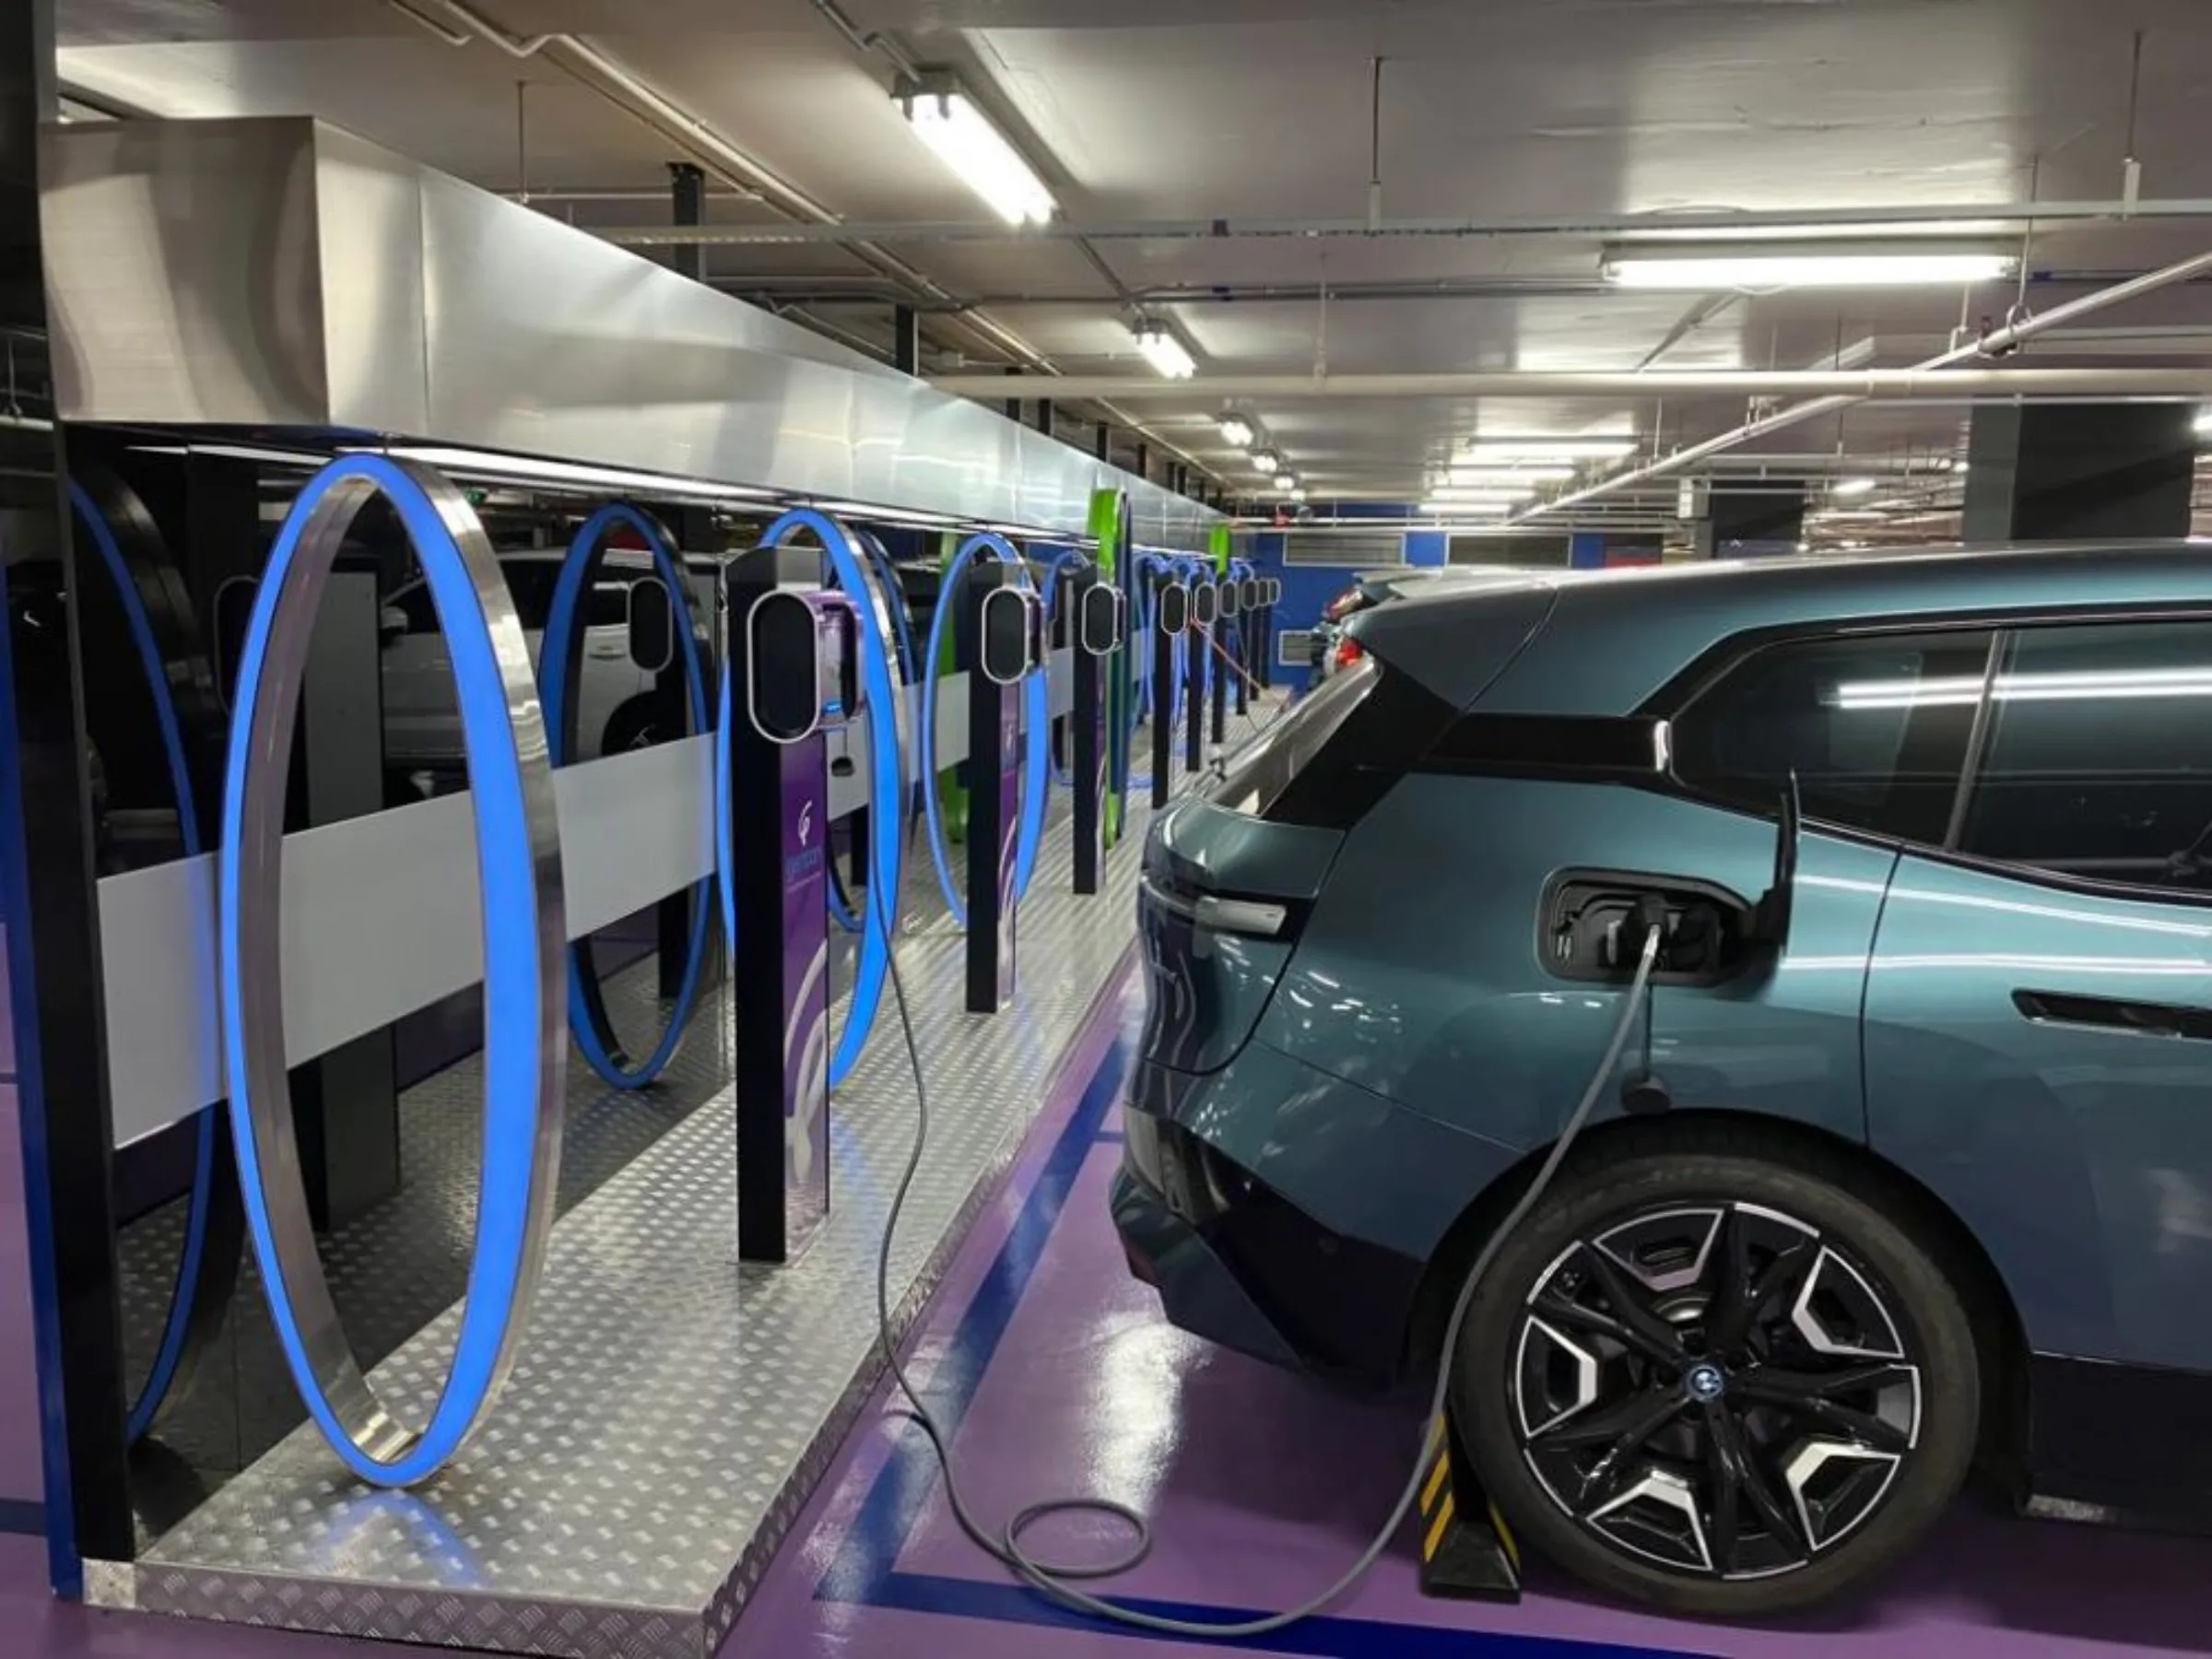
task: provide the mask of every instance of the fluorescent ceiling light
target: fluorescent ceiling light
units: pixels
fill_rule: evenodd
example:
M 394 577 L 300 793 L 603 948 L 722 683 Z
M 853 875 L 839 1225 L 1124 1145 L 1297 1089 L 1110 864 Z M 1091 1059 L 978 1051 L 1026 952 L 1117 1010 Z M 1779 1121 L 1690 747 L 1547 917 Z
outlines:
M 1226 415 L 1219 419 L 1219 429 L 1224 440 L 1231 448 L 1241 451 L 1251 445 L 1255 436 L 1254 429 L 1249 422 L 1237 416 Z
M 1288 472 L 1282 472 L 1276 475 L 1273 481 L 1276 488 L 1279 489 L 1288 490 L 1294 488 L 1298 483 L 1294 475 Z
M 1453 465 L 1445 469 L 1452 484 L 1472 485 L 1515 486 L 1563 480 L 1572 477 L 1578 470 L 1573 465 L 1540 463 L 1517 465 Z
M 1831 495 L 1838 498 L 1852 498 L 1871 494 L 1877 487 L 1877 479 L 1867 477 L 1855 477 L 1837 480 L 1830 488 Z
M 2009 275 L 2017 265 L 2012 254 L 1988 252 L 1936 251 L 1895 246 L 1881 250 L 1691 251 L 1679 255 L 1655 249 L 1609 252 L 1600 265 L 1605 280 L 1626 288 L 1716 290 L 1964 285 L 1993 280 Z
M 1253 451 L 1250 459 L 1253 469 L 1264 475 L 1271 476 L 1282 470 L 1281 457 L 1276 452 L 1265 448 Z
M 1057 207 L 1054 199 L 1027 161 L 965 93 L 947 84 L 928 88 L 910 85 L 896 94 L 913 130 L 947 167 L 1007 225 L 1048 222 Z
M 1308 492 L 1304 488 L 1293 486 L 1288 491 L 1288 497 L 1291 501 L 1302 503 L 1307 500 Z
M 381 453 L 416 461 L 450 472 L 512 481 L 549 488 L 581 490 L 629 490 L 666 497 L 754 502 L 775 499 L 777 492 L 764 488 L 460 448 L 408 446 L 382 451 L 354 445 L 356 453 Z
M 1510 512 L 1513 502 L 1502 500 L 1487 501 L 1432 498 L 1420 503 L 1420 510 L 1426 513 L 1443 515 L 1483 513 L 1503 515 Z
M 1478 437 L 1468 445 L 1462 461 L 1475 465 L 1508 465 L 1531 462 L 1596 461 L 1624 459 L 1634 453 L 1638 444 L 1631 435 L 1606 437 L 1491 436 Z
M 1430 499 L 1447 501 L 1497 503 L 1513 503 L 1530 499 L 1535 494 L 1532 488 L 1518 487 L 1488 487 L 1448 485 L 1434 487 L 1430 492 Z
M 1194 360 L 1190 353 L 1174 335 L 1162 325 L 1153 324 L 1134 327 L 1132 333 L 1137 348 L 1159 375 L 1170 380 L 1189 379 L 1194 371 Z
M 2212 435 L 2212 406 L 2198 411 L 2194 423 L 2194 431 L 2201 435 Z M 1960 469 L 1963 470 L 1963 463 Z

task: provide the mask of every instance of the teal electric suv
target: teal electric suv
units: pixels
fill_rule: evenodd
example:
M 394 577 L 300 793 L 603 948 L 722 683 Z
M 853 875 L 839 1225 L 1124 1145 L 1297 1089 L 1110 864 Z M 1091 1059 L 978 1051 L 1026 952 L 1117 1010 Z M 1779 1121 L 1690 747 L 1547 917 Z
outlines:
M 1179 1324 L 1267 1359 L 1381 1384 L 1448 1363 L 1459 1442 L 1520 1536 L 1606 1589 L 1708 1616 L 1754 1616 L 1814 1603 L 1863 1582 L 1909 1547 L 1974 1471 L 2043 1514 L 2203 1524 L 2212 1508 L 2212 550 L 2167 545 L 1731 564 L 1519 580 L 1376 608 L 1350 625 L 1364 652 L 1152 828 L 1141 904 L 1149 998 L 1114 1209 L 1131 1262 Z M 1624 1012 L 1635 1018 L 1617 1076 L 1542 1201 L 1493 1255 L 1453 1354 L 1436 1351 L 1468 1265 L 1543 1159 Z M 1650 918 L 1665 920 L 1643 1007 L 1622 1008 Z

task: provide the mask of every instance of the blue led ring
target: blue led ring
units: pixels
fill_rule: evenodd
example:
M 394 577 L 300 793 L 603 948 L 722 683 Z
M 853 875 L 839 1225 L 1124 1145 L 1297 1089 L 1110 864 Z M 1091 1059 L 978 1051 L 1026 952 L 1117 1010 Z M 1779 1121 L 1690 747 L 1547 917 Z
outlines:
M 335 459 L 308 480 L 281 527 L 261 582 L 241 654 L 224 788 L 218 915 L 222 1039 L 245 1215 L 280 1346 L 310 1416 L 348 1469 L 371 1484 L 406 1487 L 438 1472 L 482 1423 L 512 1366 L 552 1227 L 565 1100 L 567 1049 L 561 1028 L 565 912 L 553 779 L 524 628 L 486 533 L 458 488 L 421 465 L 363 453 Z M 287 1071 L 280 925 L 284 799 L 300 683 L 317 606 L 349 524 L 380 493 L 395 509 L 419 560 L 447 641 L 468 759 L 484 941 L 485 1087 L 482 1174 L 468 1285 L 450 1369 L 428 1424 L 418 1430 L 401 1423 L 367 1380 L 338 1320 L 313 1235 L 299 1164 Z
M 236 1255 L 235 1219 L 226 1230 L 230 1235 L 211 1257 L 208 1247 L 214 1206 L 218 1159 L 222 1153 L 219 1111 L 210 1108 L 198 1114 L 184 1237 L 159 1346 L 146 1379 L 126 1416 L 126 1435 L 134 1442 L 148 1432 L 192 1358 L 203 1273 L 225 1253 Z M 178 819 L 182 855 L 188 860 L 205 852 L 196 795 L 169 665 L 137 580 L 110 523 L 81 482 L 72 479 L 68 489 L 77 525 L 92 543 L 121 607 L 155 713 Z M 187 647 L 196 656 L 196 641 Z
M 869 843 L 870 893 L 883 896 L 865 905 L 853 986 L 843 1028 L 830 1060 L 830 1087 L 841 1086 L 862 1053 L 884 993 L 892 943 L 888 919 L 897 913 L 904 865 L 898 817 L 871 812 Z M 856 627 L 860 653 L 861 704 L 869 720 L 870 802 L 898 802 L 904 785 L 896 717 L 899 695 L 887 642 L 879 627 Z M 718 694 L 715 785 L 717 865 L 725 934 L 734 955 L 736 941 L 735 874 L 737 852 L 728 807 L 732 781 L 730 741 L 735 695 L 726 664 Z M 809 507 L 787 511 L 766 528 L 759 547 L 774 548 L 803 530 L 813 535 L 827 555 L 838 586 L 863 610 L 869 592 L 867 574 L 851 535 L 837 520 Z
M 549 758 L 556 769 L 568 761 L 572 709 L 569 681 L 579 641 L 582 600 L 602 564 L 606 535 L 618 524 L 627 525 L 642 536 L 669 594 L 672 630 L 683 673 L 693 733 L 708 732 L 711 719 L 704 665 L 690 619 L 684 572 L 659 524 L 629 503 L 614 502 L 600 507 L 582 524 L 564 558 L 540 646 L 538 672 Z M 568 1022 L 575 1041 L 594 1073 L 613 1088 L 640 1089 L 660 1077 L 682 1043 L 700 992 L 708 951 L 712 906 L 709 880 L 701 880 L 694 893 L 682 976 L 662 1036 L 643 1062 L 632 1064 L 615 1035 L 596 984 L 588 981 L 589 947 L 585 941 L 571 942 L 568 953 Z
M 860 551 L 867 585 L 865 605 L 856 594 L 855 612 L 873 613 L 877 629 L 892 646 L 888 661 L 897 696 L 893 705 L 901 763 L 900 791 L 905 805 L 893 819 L 910 830 L 920 811 L 912 802 L 903 763 L 907 748 L 908 705 L 905 693 L 913 679 L 914 646 L 895 566 L 880 540 L 871 531 L 847 529 Z M 864 930 L 864 919 L 846 899 L 833 861 L 829 867 L 828 896 L 830 911 L 842 931 L 856 935 Z M 872 831 L 876 818 L 872 811 L 868 820 Z
M 968 926 L 967 906 L 951 875 L 942 806 L 936 787 L 935 729 L 941 677 L 934 669 L 941 660 L 944 629 L 969 563 L 981 551 L 1021 571 L 1027 584 L 1027 565 L 1006 538 L 994 532 L 981 532 L 964 541 L 944 571 L 924 658 L 931 669 L 924 677 L 919 737 L 924 800 L 933 863 L 948 912 L 961 928 Z M 1047 672 L 1041 666 L 1025 677 L 1025 714 L 1028 729 L 1017 838 L 1016 892 L 1026 896 L 1041 842 L 1049 764 L 1049 687 Z

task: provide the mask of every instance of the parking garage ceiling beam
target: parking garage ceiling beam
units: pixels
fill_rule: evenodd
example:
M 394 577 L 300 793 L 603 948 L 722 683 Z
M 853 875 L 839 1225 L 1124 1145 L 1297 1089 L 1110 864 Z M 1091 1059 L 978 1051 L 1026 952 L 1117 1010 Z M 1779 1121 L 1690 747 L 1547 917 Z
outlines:
M 1015 387 L 1051 392 L 1056 398 L 1107 398 L 1146 403 L 1207 403 L 1226 398 L 1287 400 L 1441 397 L 1584 397 L 1608 399 L 1709 395 L 1830 395 L 1898 401 L 1967 396 L 2197 396 L 2212 394 L 2212 365 L 2191 368 L 1907 368 L 1835 371 L 1518 371 L 1317 374 L 1211 374 L 1179 380 L 1121 374 L 1011 378 L 1002 373 L 937 375 L 930 382 L 941 392 L 975 398 L 1004 398 Z
M 603 227 L 594 233 L 625 246 L 656 246 L 702 240 L 722 245 L 916 243 L 964 241 L 1208 241 L 1270 239 L 1498 239 L 1522 237 L 1638 241 L 1752 233 L 1783 239 L 1847 229 L 1862 234 L 1941 229 L 1956 234 L 2004 235 L 2031 222 L 2041 229 L 2055 224 L 2212 218 L 2212 198 L 2192 197 L 2125 202 L 2120 199 L 1855 207 L 1823 217 L 1801 210 L 1690 213 L 1400 218 L 1373 221 L 1361 218 L 1168 219 L 1081 223 L 1063 220 L 1013 227 L 995 220 L 927 221 L 855 221 L 715 226 L 701 239 L 665 224 Z

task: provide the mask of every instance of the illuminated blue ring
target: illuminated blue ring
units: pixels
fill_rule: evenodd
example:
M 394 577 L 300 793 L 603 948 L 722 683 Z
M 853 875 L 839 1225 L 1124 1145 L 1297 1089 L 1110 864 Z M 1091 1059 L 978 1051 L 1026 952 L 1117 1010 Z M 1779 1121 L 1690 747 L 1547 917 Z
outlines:
M 501 662 L 453 521 L 468 524 L 488 564 L 490 547 L 460 494 L 428 468 L 362 452 L 335 459 L 307 481 L 280 529 L 260 582 L 237 670 L 222 808 L 218 893 L 220 1021 L 243 1206 L 273 1324 L 303 1404 L 335 1452 L 354 1474 L 375 1486 L 410 1486 L 438 1472 L 479 1426 L 513 1361 L 524 1304 L 539 1267 L 559 1174 L 559 1105 L 565 1090 L 565 1053 L 544 1041 L 554 1025 L 543 1000 L 551 964 L 540 958 L 540 927 L 565 928 L 548 768 L 535 803 L 526 758 L 537 711 L 512 707 Z M 484 1159 L 468 1285 L 448 1374 L 429 1424 L 418 1434 L 406 1432 L 384 1411 L 339 1331 L 340 1391 L 355 1413 L 372 1406 L 375 1430 L 396 1453 L 381 1457 L 358 1441 L 311 1358 L 294 1299 L 303 1288 L 335 1317 L 310 1234 L 308 1286 L 288 1284 L 264 1172 L 241 955 L 241 868 L 251 827 L 256 847 L 271 839 L 273 826 L 246 820 L 246 798 L 275 621 L 304 536 L 329 495 L 341 485 L 366 486 L 392 504 L 415 548 L 444 629 L 468 759 L 484 924 L 485 1051 Z M 309 556 L 335 559 L 336 536 Z M 304 1192 L 286 1203 L 303 1221 Z M 510 607 L 515 648 L 523 642 Z
M 940 677 L 933 668 L 941 659 L 944 628 L 965 570 L 976 552 L 985 551 L 1027 575 L 1026 564 L 1006 538 L 994 532 L 980 532 L 962 544 L 943 572 L 938 599 L 933 612 L 924 659 L 934 670 L 924 678 L 919 738 L 924 798 L 932 859 L 948 912 L 962 930 L 968 926 L 967 908 L 951 874 L 941 804 L 936 787 L 935 729 Z M 1049 687 L 1044 668 L 1026 676 L 1025 707 L 1028 727 L 1017 840 L 1016 887 L 1018 896 L 1025 896 L 1033 872 L 1041 833 L 1041 801 L 1049 760 Z M 1040 805 L 1032 826 L 1032 795 Z
M 865 527 L 850 531 L 866 559 L 883 599 L 896 653 L 896 665 L 908 688 L 919 683 L 914 640 L 905 603 L 905 594 L 896 566 L 879 537 Z M 864 920 L 847 904 L 833 869 L 827 888 L 830 911 L 842 930 L 848 934 L 862 932 Z M 901 744 L 900 809 L 897 818 L 909 841 L 922 821 L 922 810 L 905 774 Z M 909 848 L 901 846 L 901 861 Z
M 864 601 L 868 590 L 861 559 L 848 533 L 838 521 L 810 507 L 789 510 L 769 525 L 759 545 L 763 548 L 780 546 L 796 530 L 811 531 L 829 558 L 839 586 L 854 600 L 856 621 L 866 617 L 869 625 L 854 628 L 859 643 L 863 705 L 870 723 L 871 802 L 898 801 L 903 783 L 895 712 L 897 691 L 890 670 L 889 650 Z M 870 890 L 887 896 L 888 902 L 870 902 L 866 910 L 847 1018 L 830 1065 L 829 1084 L 833 1088 L 843 1082 L 862 1053 L 881 1000 L 892 947 L 888 917 L 896 913 L 902 872 L 901 837 L 882 828 L 880 815 L 874 814 L 869 839 Z M 734 696 L 726 667 L 721 689 L 715 777 L 718 860 L 725 933 L 734 957 L 736 941 L 734 826 L 727 808 L 733 776 L 729 738 Z
M 92 541 L 119 600 L 155 712 L 178 816 L 182 855 L 189 860 L 204 852 L 197 808 L 174 699 L 171 693 L 167 669 L 147 613 L 112 529 L 81 483 L 72 480 L 68 489 L 77 521 Z M 146 1381 L 125 1418 L 127 1439 L 136 1441 L 151 1428 L 181 1366 L 188 1338 L 206 1236 L 217 1147 L 217 1112 L 211 1107 L 199 1114 L 183 1245 L 159 1347 Z
M 619 523 L 642 535 L 670 597 L 671 626 L 683 668 L 693 732 L 707 732 L 710 717 L 703 664 L 689 618 L 685 577 L 660 527 L 645 513 L 626 502 L 600 506 L 578 530 L 564 559 L 539 648 L 539 680 L 549 759 L 554 767 L 565 765 L 568 663 L 582 608 L 585 580 L 608 530 Z M 646 1059 L 627 1071 L 618 1063 L 591 1016 L 575 943 L 568 947 L 568 1022 L 572 1037 L 594 1073 L 612 1088 L 635 1091 L 656 1079 L 674 1057 L 685 1035 L 701 986 L 710 937 L 709 882 L 702 879 L 694 891 L 683 972 L 664 1033 Z

